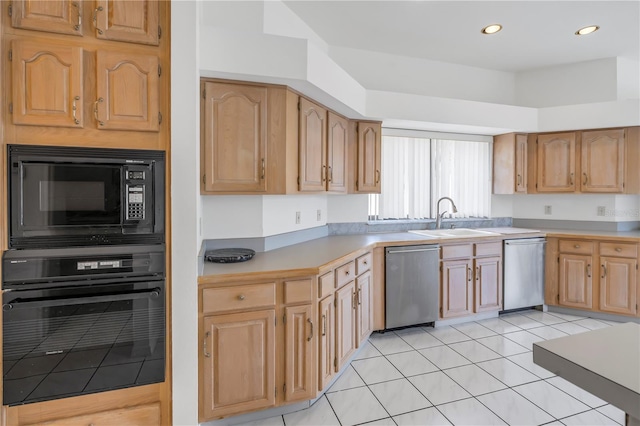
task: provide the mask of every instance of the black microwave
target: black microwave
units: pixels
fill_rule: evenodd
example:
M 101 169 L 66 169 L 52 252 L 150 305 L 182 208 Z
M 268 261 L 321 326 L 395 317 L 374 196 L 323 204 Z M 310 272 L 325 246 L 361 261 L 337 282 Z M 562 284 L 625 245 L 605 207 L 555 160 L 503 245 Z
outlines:
M 8 145 L 9 248 L 14 249 L 126 244 L 151 244 L 164 242 L 165 174 L 165 156 L 163 151 L 17 145 Z

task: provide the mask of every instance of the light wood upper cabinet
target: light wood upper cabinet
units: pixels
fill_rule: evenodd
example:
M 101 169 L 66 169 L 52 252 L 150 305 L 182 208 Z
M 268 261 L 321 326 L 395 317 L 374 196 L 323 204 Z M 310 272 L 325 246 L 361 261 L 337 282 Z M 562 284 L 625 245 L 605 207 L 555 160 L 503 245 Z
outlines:
M 360 121 L 357 126 L 357 169 L 356 192 L 365 193 L 381 193 L 381 123 Z
M 527 135 L 510 133 L 510 134 L 499 135 L 494 137 L 493 150 L 493 193 L 498 194 L 527 193 Z
M 96 55 L 97 73 L 97 99 L 94 105 L 94 115 L 99 129 L 117 130 L 158 131 L 161 118 L 159 114 L 159 60 L 157 56 L 107 51 L 98 51 Z
M 624 129 L 616 129 L 612 130 L 592 131 L 583 131 L 581 145 L 581 172 L 582 176 L 580 188 L 582 192 L 603 192 L 620 193 L 624 191 L 625 161 L 625 138 Z
M 260 311 L 208 316 L 204 317 L 203 370 L 203 390 L 204 394 L 201 420 L 225 416 L 268 407 L 275 405 L 275 309 Z
M 301 97 L 300 102 L 299 145 L 299 191 L 324 191 L 326 188 L 327 174 L 326 148 L 327 144 L 327 110 L 319 105 Z
M 13 124 L 83 128 L 83 101 L 82 82 L 83 78 L 82 55 L 82 49 L 78 47 L 54 45 L 27 40 L 12 40 L 12 72 Z
M 267 144 L 267 88 L 260 86 L 207 82 L 203 82 L 203 88 L 205 95 L 202 121 L 203 125 L 202 134 L 202 193 L 229 192 L 266 192 L 267 178 L 265 168 Z
M 159 45 L 159 9 L 158 0 L 96 0 L 96 7 L 92 18 L 96 37 L 102 39 L 153 45 Z
M 290 402 L 312 399 L 316 392 L 314 379 L 315 367 L 314 361 L 315 339 L 318 330 L 314 323 L 311 305 L 285 307 L 285 401 Z
M 41 31 L 82 36 L 83 32 L 82 23 L 82 0 L 13 0 L 11 3 L 11 22 L 13 27 L 31 30 Z
M 327 168 L 327 190 L 336 193 L 347 193 L 347 166 L 349 134 L 349 125 L 348 120 L 330 111 L 328 113 Z
M 538 192 L 575 192 L 577 187 L 576 182 L 576 134 L 572 132 L 570 133 L 542 134 L 538 135 L 537 144 L 537 183 L 536 188 Z

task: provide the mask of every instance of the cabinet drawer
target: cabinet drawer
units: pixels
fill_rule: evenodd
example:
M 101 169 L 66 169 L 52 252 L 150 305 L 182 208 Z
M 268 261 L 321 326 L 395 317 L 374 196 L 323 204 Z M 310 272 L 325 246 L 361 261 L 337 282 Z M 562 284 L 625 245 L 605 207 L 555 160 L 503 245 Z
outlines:
M 310 303 L 312 299 L 312 279 L 308 279 L 285 281 L 284 284 L 284 304 L 303 303 Z
M 472 257 L 472 244 L 465 244 L 461 245 L 446 245 L 441 247 L 441 254 L 443 260 L 450 259 L 463 258 L 467 258 Z
M 335 272 L 331 271 L 319 277 L 319 293 L 318 297 L 321 299 L 327 296 L 332 293 L 333 293 L 334 289 L 334 273 Z
M 475 256 L 500 256 L 502 253 L 502 242 L 492 242 L 490 243 L 481 243 L 475 244 Z
M 339 267 L 335 269 L 336 276 L 335 278 L 336 288 L 340 288 L 342 286 L 355 279 L 355 260 L 348 263 Z
M 276 299 L 276 283 L 269 283 L 250 285 L 244 285 L 235 287 L 209 288 L 203 290 L 203 313 L 211 313 L 271 306 L 275 305 Z
M 559 251 L 563 253 L 588 254 L 594 254 L 594 242 L 590 241 L 576 240 L 559 240 Z
M 370 252 L 366 254 L 361 256 L 356 259 L 356 274 L 359 275 L 371 269 L 372 261 L 372 252 L 371 254 Z
M 636 258 L 638 255 L 638 247 L 636 244 L 622 243 L 600 243 L 600 254 L 604 256 L 624 257 L 631 258 Z

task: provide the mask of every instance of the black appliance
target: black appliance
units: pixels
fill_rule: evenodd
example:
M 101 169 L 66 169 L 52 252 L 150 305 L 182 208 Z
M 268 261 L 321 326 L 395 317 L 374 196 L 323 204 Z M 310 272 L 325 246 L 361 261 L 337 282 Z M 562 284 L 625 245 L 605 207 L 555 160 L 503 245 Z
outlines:
M 30 250 L 9 250 L 3 254 L 3 405 L 17 405 L 148 384 L 163 382 L 165 371 L 165 246 L 161 244 Z
M 155 244 L 164 242 L 165 166 L 165 154 L 160 151 L 14 145 L 8 145 L 9 226 L 9 247 L 14 249 L 125 244 Z

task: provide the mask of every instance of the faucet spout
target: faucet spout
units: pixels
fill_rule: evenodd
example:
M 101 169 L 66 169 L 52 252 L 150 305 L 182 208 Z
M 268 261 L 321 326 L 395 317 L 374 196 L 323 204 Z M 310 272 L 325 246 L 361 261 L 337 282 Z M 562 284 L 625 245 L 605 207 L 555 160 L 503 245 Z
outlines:
M 444 212 L 440 213 L 440 204 L 443 200 L 447 200 L 450 201 L 451 205 L 452 205 L 453 213 L 457 213 L 457 208 L 453 200 L 449 197 L 441 197 L 437 202 L 437 206 L 436 225 L 436 229 L 440 229 L 441 227 L 442 218 L 443 216 L 447 211 L 442 211 Z

